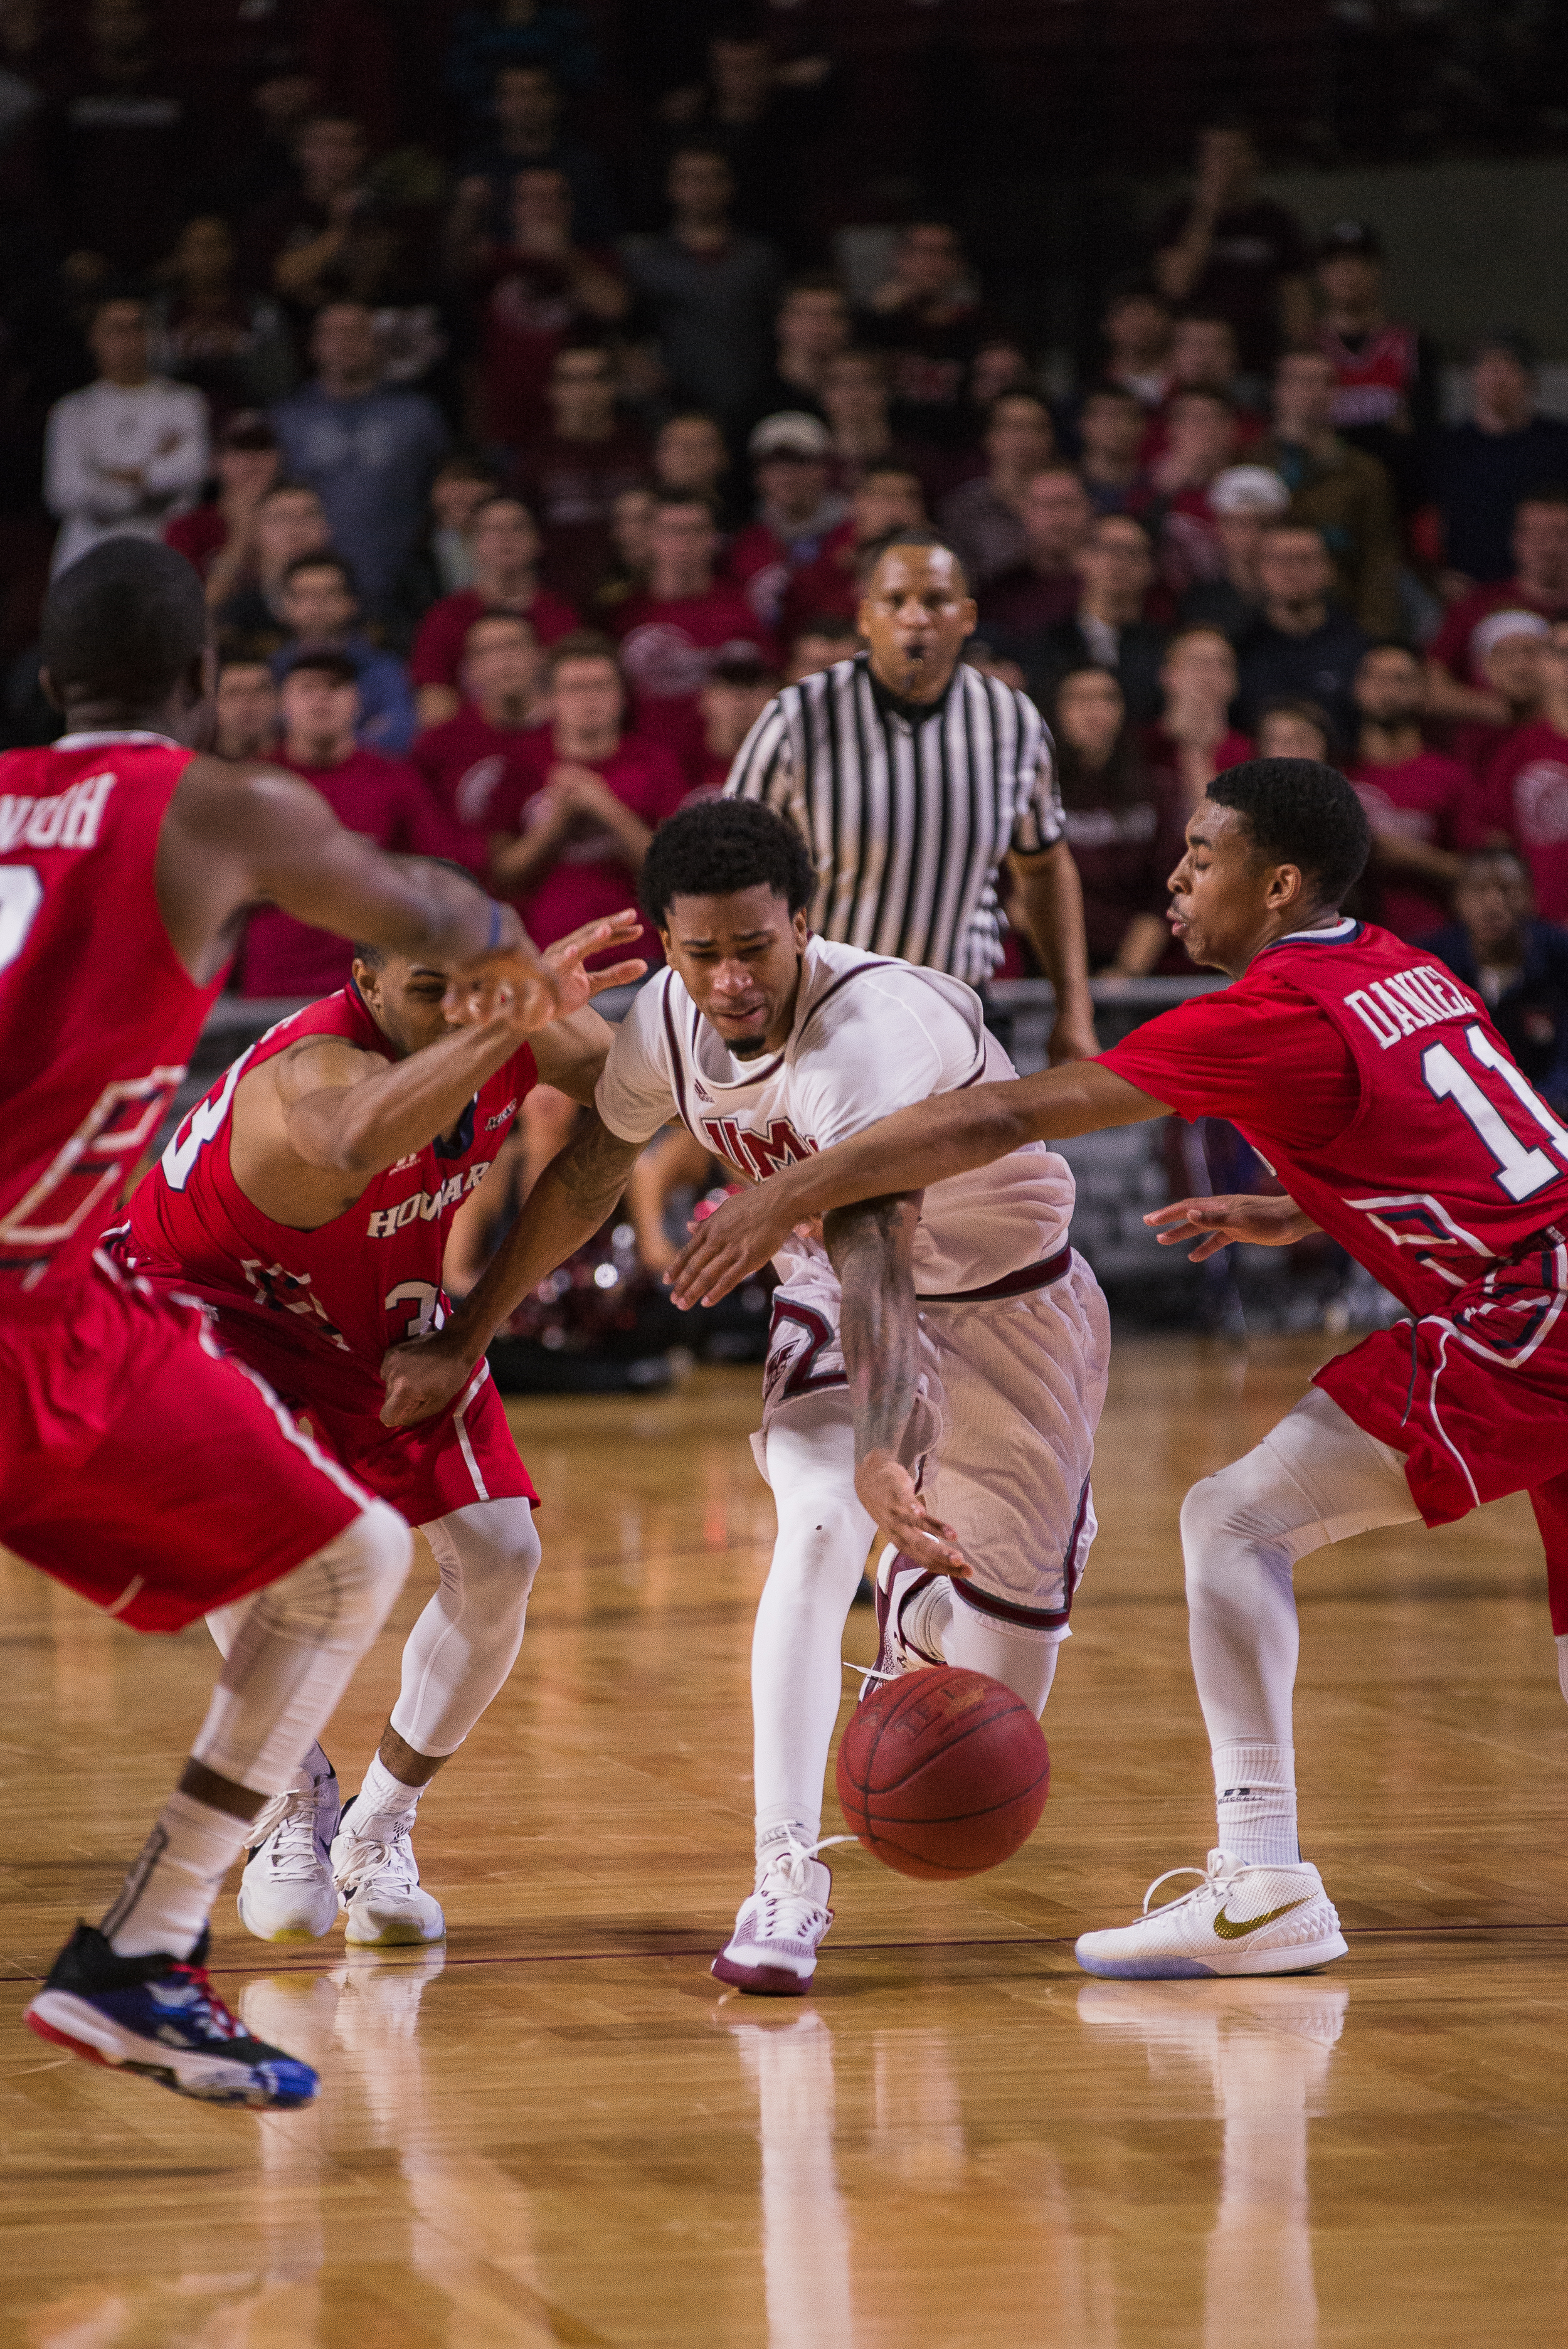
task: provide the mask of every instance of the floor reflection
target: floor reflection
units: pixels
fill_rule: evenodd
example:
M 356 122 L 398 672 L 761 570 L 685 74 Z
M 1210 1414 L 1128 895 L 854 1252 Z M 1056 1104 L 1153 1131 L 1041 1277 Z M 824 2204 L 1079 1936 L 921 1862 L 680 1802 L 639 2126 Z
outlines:
M 832 2036 L 816 2009 L 762 2009 L 730 1999 L 720 2003 L 717 2020 L 733 2039 L 756 2096 L 761 2163 L 762 2250 L 769 2349 L 855 2349 L 849 2226 L 837 2175 L 834 2142 L 836 2100 Z

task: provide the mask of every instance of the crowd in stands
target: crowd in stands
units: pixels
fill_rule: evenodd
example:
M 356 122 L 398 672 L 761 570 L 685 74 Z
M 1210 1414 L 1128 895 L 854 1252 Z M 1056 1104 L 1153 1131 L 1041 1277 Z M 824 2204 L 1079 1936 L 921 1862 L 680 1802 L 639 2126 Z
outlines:
M 41 94 L 0 137 L 11 214 L 36 222 L 29 301 L 54 303 L 39 347 L 80 352 L 43 419 L 38 478 L 59 567 L 112 532 L 161 535 L 203 575 L 220 654 L 219 747 L 283 760 L 382 843 L 457 855 L 516 903 L 541 943 L 629 895 L 652 829 L 688 797 L 718 791 L 745 734 L 779 686 L 854 653 L 860 566 L 888 531 L 931 523 L 961 555 L 979 611 L 968 657 L 1028 690 L 1050 719 L 1096 971 L 1119 977 L 1186 968 L 1160 916 L 1184 819 L 1216 771 L 1261 750 L 1330 757 L 1363 794 L 1377 851 L 1355 907 L 1446 956 L 1512 1019 L 1528 1067 L 1553 1073 L 1568 956 L 1568 425 L 1539 413 L 1531 344 L 1503 326 L 1467 355 L 1467 419 L 1441 420 L 1438 351 L 1401 306 L 1373 222 L 1306 225 L 1260 192 L 1253 137 L 1231 121 L 1202 131 L 1188 192 L 1156 222 L 1142 267 L 1108 288 L 1097 357 L 1066 398 L 996 315 L 951 222 L 915 215 L 888 238 L 882 281 L 851 297 L 793 160 L 833 73 L 828 58 L 779 58 L 748 24 L 716 35 L 703 81 L 663 97 L 634 135 L 602 148 L 583 127 L 595 50 L 574 6 L 495 4 L 450 13 L 407 69 L 431 78 L 422 140 L 395 143 L 386 72 L 357 81 L 325 39 L 263 51 L 233 103 L 234 148 L 174 171 L 138 7 L 91 11 L 98 79 L 123 105 L 50 98 L 48 48 L 9 52 L 12 81 Z M 235 984 L 249 996 L 305 995 L 342 978 L 342 946 L 267 912 L 253 919 Z M 6 681 L 5 739 L 46 740 L 53 724 L 26 651 Z

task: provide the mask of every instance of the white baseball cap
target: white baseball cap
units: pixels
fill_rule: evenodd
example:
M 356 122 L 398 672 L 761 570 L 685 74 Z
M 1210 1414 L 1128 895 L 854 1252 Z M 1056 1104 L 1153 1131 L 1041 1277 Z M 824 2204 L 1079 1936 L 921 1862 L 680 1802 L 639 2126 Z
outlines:
M 1290 504 L 1290 492 L 1280 475 L 1266 466 L 1243 464 L 1227 468 L 1217 476 L 1207 492 L 1211 512 L 1224 516 L 1255 514 L 1272 517 L 1283 513 Z

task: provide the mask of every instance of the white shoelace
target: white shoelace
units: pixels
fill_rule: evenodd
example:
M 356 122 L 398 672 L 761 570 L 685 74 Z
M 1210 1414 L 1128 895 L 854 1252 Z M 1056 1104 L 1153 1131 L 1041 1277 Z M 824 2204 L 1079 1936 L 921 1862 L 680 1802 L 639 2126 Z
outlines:
M 316 1797 L 315 1787 L 291 1790 L 273 1799 L 258 1816 L 251 1831 L 258 1837 L 253 1850 L 270 1840 L 273 1844 L 269 1863 L 273 1876 L 283 1881 L 308 1881 L 317 1874 L 320 1864 L 316 1846 Z
M 1150 1903 L 1154 1894 L 1163 1883 L 1181 1876 L 1195 1876 L 1204 1880 L 1193 1891 L 1161 1906 L 1161 1909 L 1173 1909 L 1197 1898 L 1203 1890 L 1217 1890 L 1229 1884 L 1246 1864 L 1236 1860 L 1218 1850 L 1209 1853 L 1206 1868 L 1190 1866 L 1167 1870 L 1149 1886 L 1144 1896 L 1141 1913 L 1146 1917 L 1150 1913 Z
M 391 1840 L 356 1838 L 351 1830 L 342 1861 L 334 1868 L 335 1881 L 341 1891 L 360 1891 L 374 1878 L 391 1878 L 391 1889 L 397 1893 L 409 1893 L 418 1886 L 418 1865 L 412 1851 L 409 1826 L 398 1826 Z

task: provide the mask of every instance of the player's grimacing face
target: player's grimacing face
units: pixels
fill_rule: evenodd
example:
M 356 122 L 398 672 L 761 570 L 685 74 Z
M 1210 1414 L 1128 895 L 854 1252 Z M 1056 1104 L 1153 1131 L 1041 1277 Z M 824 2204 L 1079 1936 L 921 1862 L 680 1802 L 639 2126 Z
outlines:
M 377 967 L 356 958 L 352 968 L 356 984 L 375 1022 L 402 1058 L 440 1040 L 453 1030 L 442 1009 L 453 972 L 436 966 L 416 963 L 398 956 L 389 956 Z
M 1295 866 L 1273 865 L 1258 854 L 1245 820 L 1234 810 L 1205 799 L 1187 821 L 1185 852 L 1167 883 L 1172 896 L 1169 915 L 1173 934 L 1195 963 L 1238 976 L 1270 935 L 1275 916 L 1295 909 L 1304 921 L 1313 917 L 1301 895 L 1301 875 Z
M 745 1060 L 779 1048 L 788 1039 L 808 929 L 805 913 L 791 914 L 784 898 L 765 883 L 722 895 L 677 895 L 671 901 L 660 935 L 666 958 L 704 1017 L 736 1057 Z

